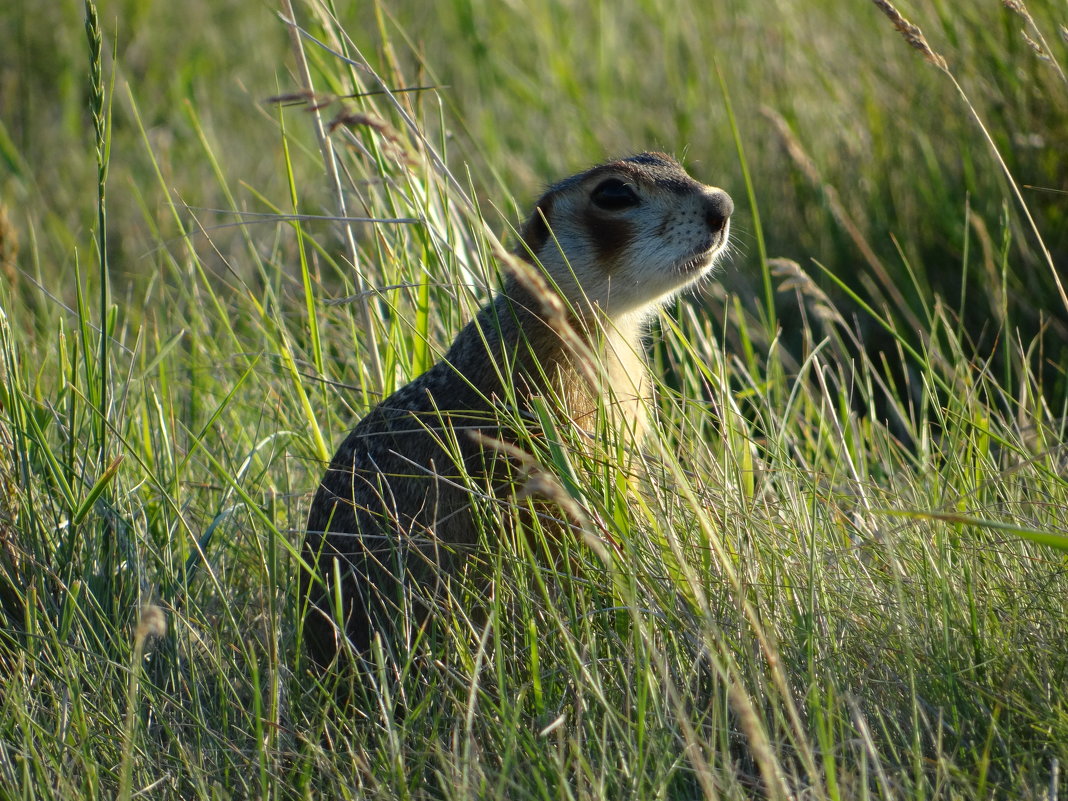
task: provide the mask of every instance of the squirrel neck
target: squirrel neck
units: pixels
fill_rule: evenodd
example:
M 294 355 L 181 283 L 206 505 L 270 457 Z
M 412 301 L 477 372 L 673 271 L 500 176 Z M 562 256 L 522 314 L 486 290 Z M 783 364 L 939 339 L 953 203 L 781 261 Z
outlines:
M 563 401 L 566 413 L 582 427 L 592 430 L 598 408 L 606 408 L 616 424 L 635 427 L 644 434 L 646 415 L 644 404 L 649 392 L 648 372 L 642 339 L 655 307 L 611 320 L 596 308 L 580 316 L 575 309 L 567 309 L 555 298 L 543 299 L 511 277 L 501 293 L 479 313 L 473 335 L 484 337 L 491 350 L 503 356 L 513 385 L 520 394 L 556 397 Z

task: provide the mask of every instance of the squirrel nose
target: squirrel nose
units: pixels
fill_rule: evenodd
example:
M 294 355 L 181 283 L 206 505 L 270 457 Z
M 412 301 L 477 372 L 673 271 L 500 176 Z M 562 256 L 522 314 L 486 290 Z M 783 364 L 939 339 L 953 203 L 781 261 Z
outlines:
M 734 210 L 734 205 L 732 200 L 726 192 L 717 189 L 707 193 L 705 199 L 705 220 L 713 234 L 723 229 Z

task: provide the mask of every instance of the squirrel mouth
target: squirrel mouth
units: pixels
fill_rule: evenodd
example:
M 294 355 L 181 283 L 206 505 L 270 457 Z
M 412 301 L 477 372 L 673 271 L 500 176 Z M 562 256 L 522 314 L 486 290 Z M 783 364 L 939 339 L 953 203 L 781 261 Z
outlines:
M 709 241 L 695 251 L 688 257 L 681 262 L 680 271 L 685 275 L 697 272 L 701 272 L 711 267 L 715 260 L 726 249 L 727 237 L 726 227 L 710 237 Z
M 715 250 L 711 249 L 702 252 L 690 258 L 682 263 L 680 267 L 680 271 L 683 275 L 687 275 L 698 272 L 702 272 L 710 266 L 715 256 Z

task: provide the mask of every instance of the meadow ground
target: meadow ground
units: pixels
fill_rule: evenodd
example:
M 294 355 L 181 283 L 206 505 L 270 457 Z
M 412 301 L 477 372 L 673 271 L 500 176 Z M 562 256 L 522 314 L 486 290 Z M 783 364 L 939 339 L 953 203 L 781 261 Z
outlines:
M 1068 375 L 1068 307 L 1063 266 L 1068 258 L 1068 14 L 1062 5 L 1014 2 L 794 3 L 775 0 L 501 3 L 243 3 L 7 2 L 0 17 L 0 798 L 1049 799 L 1068 793 Z M 375 400 L 425 369 L 498 282 L 494 253 L 545 183 L 612 155 L 655 148 L 677 153 L 697 178 L 726 188 L 737 201 L 734 254 L 712 285 L 666 309 L 650 339 L 659 413 L 639 478 L 627 482 L 617 461 L 594 462 L 561 428 L 535 458 L 581 531 L 556 570 L 519 542 L 496 548 L 494 589 L 481 624 L 450 608 L 430 668 L 395 679 L 382 670 L 347 709 L 312 675 L 302 648 L 294 563 L 311 492 L 334 445 Z

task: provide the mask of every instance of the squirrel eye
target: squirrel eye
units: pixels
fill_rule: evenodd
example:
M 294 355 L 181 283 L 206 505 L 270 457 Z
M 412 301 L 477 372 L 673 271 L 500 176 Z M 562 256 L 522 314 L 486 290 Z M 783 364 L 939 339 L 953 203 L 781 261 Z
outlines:
M 638 205 L 639 199 L 633 187 L 618 179 L 612 178 L 604 181 L 598 185 L 591 194 L 591 199 L 594 204 L 601 209 L 614 211 Z

